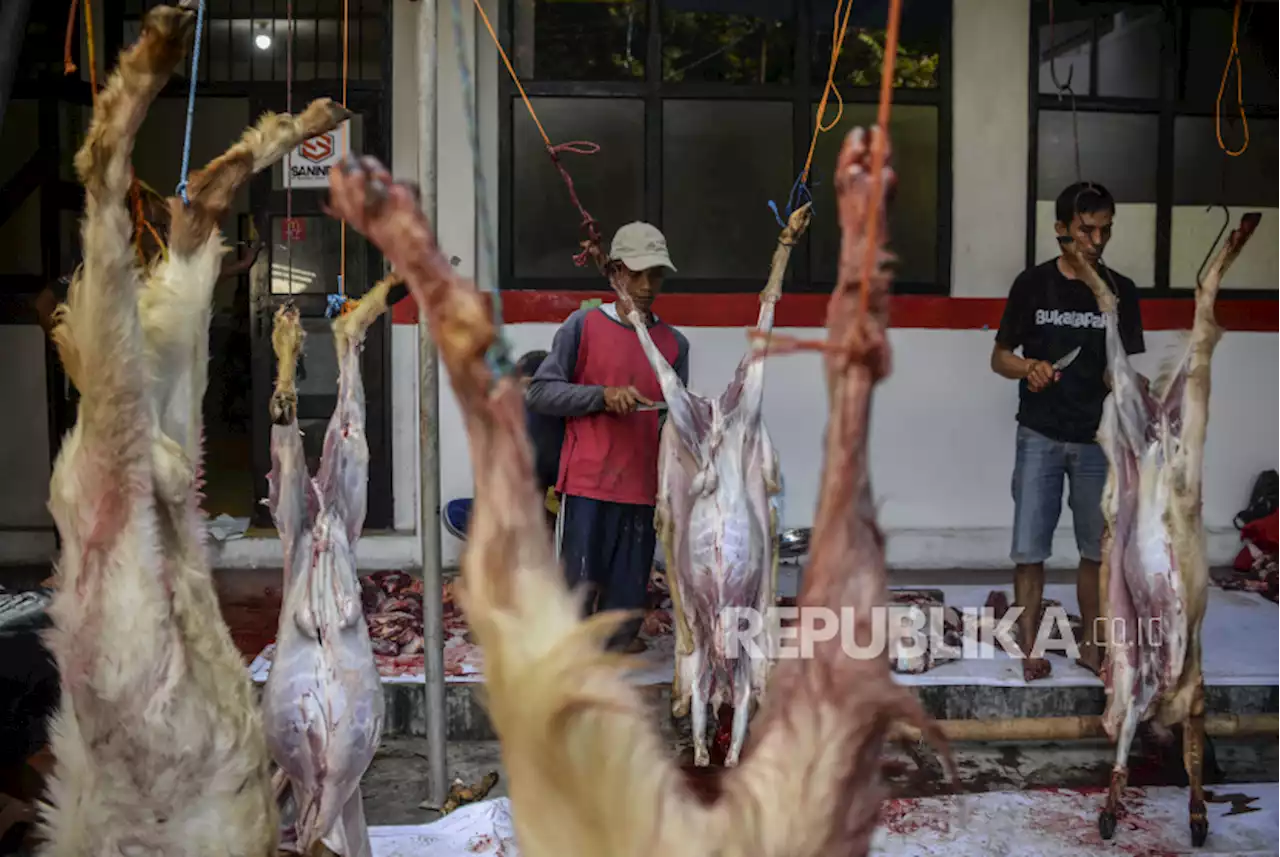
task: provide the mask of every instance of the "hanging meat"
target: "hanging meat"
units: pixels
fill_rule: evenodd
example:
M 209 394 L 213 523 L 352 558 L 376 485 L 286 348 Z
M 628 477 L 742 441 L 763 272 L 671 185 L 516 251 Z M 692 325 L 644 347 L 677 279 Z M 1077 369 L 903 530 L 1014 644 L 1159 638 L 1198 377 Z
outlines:
M 1115 294 L 1071 244 L 1063 253 L 1077 275 L 1093 289 L 1105 321 L 1107 359 L 1112 391 L 1105 404 L 1098 437 L 1111 465 L 1102 503 L 1105 522 L 1102 580 L 1107 651 L 1103 674 L 1108 701 L 1103 724 L 1117 747 L 1109 794 L 1098 824 L 1104 840 L 1113 837 L 1127 775 L 1127 756 L 1139 723 L 1155 717 L 1163 725 L 1182 725 L 1184 758 L 1190 785 L 1190 823 L 1193 845 L 1203 845 L 1208 828 L 1203 792 L 1204 692 L 1201 657 L 1201 629 L 1208 596 L 1209 578 L 1202 513 L 1202 475 L 1209 402 L 1211 357 L 1222 332 L 1214 319 L 1214 305 L 1223 277 L 1258 225 L 1260 214 L 1245 214 L 1196 288 L 1194 319 L 1189 341 L 1181 358 L 1148 389 L 1130 364 L 1118 332 Z
M 475 482 L 475 498 L 463 563 L 462 603 L 484 654 L 488 713 L 500 738 L 522 853 L 531 857 L 574 855 L 764 855 L 770 857 L 867 854 L 882 798 L 878 756 L 892 722 L 918 723 L 932 738 L 938 734 L 909 690 L 894 683 L 884 651 L 863 658 L 847 656 L 838 639 L 815 641 L 812 658 L 780 661 L 739 766 L 722 775 L 719 799 L 703 805 L 665 749 L 646 702 L 625 675 L 632 660 L 605 650 L 604 642 L 626 618 L 607 613 L 581 619 L 578 597 L 567 589 L 550 544 L 525 429 L 521 386 L 511 377 L 495 378 L 486 357 L 497 338 L 489 296 L 457 277 L 438 246 L 411 186 L 395 182 L 377 160 L 348 161 L 331 172 L 331 210 L 369 238 L 395 264 L 427 317 L 466 422 Z M 799 601 L 801 607 L 851 611 L 856 620 L 845 636 L 870 649 L 876 608 L 886 604 L 883 535 L 876 526 L 867 463 L 869 408 L 873 386 L 889 374 L 887 254 L 867 237 L 868 209 L 878 207 L 878 236 L 885 235 L 882 195 L 893 182 L 891 170 L 873 177 L 866 135 L 859 128 L 844 142 L 835 173 L 843 240 L 839 283 L 831 299 L 824 355 L 831 413 L 813 546 Z M 866 291 L 857 288 L 865 259 L 870 275 Z
M 773 613 L 778 553 L 778 523 L 771 499 L 782 490 L 778 457 L 763 421 L 764 363 L 762 354 L 754 347 L 743 357 L 728 388 L 715 400 L 688 391 L 649 335 L 645 322 L 616 283 L 620 305 L 637 334 L 647 359 L 657 375 L 669 415 L 661 432 L 657 524 L 669 569 L 673 571 L 671 592 L 676 626 L 676 660 L 672 699 L 674 717 L 691 711 L 695 766 L 711 764 L 707 736 L 707 707 L 710 703 L 717 723 L 724 703 L 733 707 L 732 733 L 724 765 L 736 766 L 746 735 L 751 702 L 762 700 L 771 660 L 728 649 L 726 624 L 747 620 L 747 611 L 758 620 Z M 780 235 L 761 302 L 757 331 L 765 337 L 772 333 L 775 309 L 791 250 L 810 222 L 809 204 L 794 211 Z M 756 643 L 763 654 L 771 651 L 766 621 L 758 621 Z
M 311 136 L 334 127 L 347 115 L 329 101 L 315 102 L 299 117 L 267 115 L 232 148 L 188 180 L 189 206 L 170 200 L 173 226 L 168 256 L 143 273 L 137 266 L 127 205 L 135 133 L 183 55 L 195 22 L 190 10 L 158 6 L 147 13 L 138 40 L 124 52 L 94 107 L 91 125 L 74 163 L 86 193 L 82 237 L 84 257 L 52 334 L 69 376 L 81 393 L 76 424 L 61 448 L 51 481 L 49 505 L 63 543 L 47 641 L 61 674 L 62 700 L 50 727 L 54 766 L 41 819 L 42 855 L 274 855 L 278 830 L 265 737 L 250 682 L 222 618 L 211 580 L 200 501 L 202 403 L 206 382 L 210 299 L 225 250 L 218 223 L 247 179 Z
M 340 857 L 369 857 L 371 850 L 359 784 L 380 743 L 385 704 L 364 610 L 354 554 L 366 513 L 369 452 L 365 429 L 366 410 L 360 363 L 367 328 L 386 310 L 388 293 L 396 280 L 383 279 L 349 311 L 332 323 L 339 366 L 337 405 L 326 430 L 319 472 L 313 480 L 308 472 L 296 412 L 295 370 L 304 336 L 297 308 L 287 304 L 276 313 L 272 338 L 279 372 L 270 405 L 272 422 L 269 505 L 284 548 L 284 595 L 273 663 L 263 694 L 265 724 L 270 752 L 289 782 L 293 829 L 284 831 L 283 844 L 300 854 L 310 854 L 318 842 Z

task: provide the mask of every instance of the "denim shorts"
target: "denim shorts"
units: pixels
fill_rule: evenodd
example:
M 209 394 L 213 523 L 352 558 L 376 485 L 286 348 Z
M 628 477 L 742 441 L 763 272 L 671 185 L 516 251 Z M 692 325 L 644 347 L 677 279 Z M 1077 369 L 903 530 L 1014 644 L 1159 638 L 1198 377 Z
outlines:
M 1012 480 L 1012 492 L 1015 508 L 1011 558 L 1015 564 L 1033 564 L 1045 562 L 1051 556 L 1053 538 L 1061 513 L 1065 477 L 1069 485 L 1068 503 L 1071 509 L 1077 546 L 1082 559 L 1100 561 L 1103 524 L 1101 501 L 1109 466 L 1105 454 L 1098 444 L 1060 442 L 1020 425 L 1017 430 L 1015 465 Z

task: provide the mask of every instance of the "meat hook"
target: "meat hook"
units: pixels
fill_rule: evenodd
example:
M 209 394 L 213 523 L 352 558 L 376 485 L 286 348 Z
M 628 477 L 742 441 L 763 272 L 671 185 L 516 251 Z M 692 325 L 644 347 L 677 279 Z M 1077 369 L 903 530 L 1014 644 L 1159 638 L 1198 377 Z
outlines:
M 1207 206 L 1205 210 L 1206 213 L 1212 210 L 1216 207 L 1220 206 L 1224 213 L 1224 223 L 1207 252 L 1197 272 L 1196 279 L 1197 287 L 1203 287 L 1202 279 L 1205 269 L 1209 264 L 1220 241 L 1230 225 L 1231 216 L 1228 206 L 1224 203 L 1218 203 L 1220 204 Z
M 1069 63 L 1065 82 L 1059 80 L 1056 67 L 1056 57 L 1054 53 L 1055 46 L 1054 41 L 1054 15 L 1053 0 L 1049 0 L 1048 4 L 1049 12 L 1049 55 L 1051 81 L 1058 91 L 1058 97 L 1060 101 L 1064 93 L 1074 94 L 1071 87 L 1074 71 L 1074 63 Z

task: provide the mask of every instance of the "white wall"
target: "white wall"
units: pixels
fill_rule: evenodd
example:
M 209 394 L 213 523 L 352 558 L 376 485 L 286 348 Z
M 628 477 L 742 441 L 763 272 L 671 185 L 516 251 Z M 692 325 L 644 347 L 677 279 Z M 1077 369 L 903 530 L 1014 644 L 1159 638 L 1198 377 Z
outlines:
M 889 561 L 899 566 L 996 567 L 1007 565 L 1013 508 L 1010 494 L 1017 388 L 988 371 L 991 331 L 893 329 L 894 374 L 878 393 L 872 425 L 872 469 L 881 522 L 889 534 Z M 1029 6 L 1004 0 L 955 0 L 953 39 L 954 107 L 953 297 L 1003 297 L 1025 260 Z M 1236 543 L 1230 519 L 1244 504 L 1254 475 L 1277 464 L 1277 337 L 1270 333 L 1228 333 L 1214 361 L 1214 418 L 1206 453 L 1205 518 L 1215 562 L 1233 555 Z M 793 356 L 770 363 L 765 415 L 781 453 L 787 484 L 784 522 L 791 527 L 812 523 L 826 410 L 813 357 Z M 463 271 L 475 270 L 477 235 L 466 219 L 475 216 L 471 154 L 465 138 L 449 19 L 442 17 L 438 159 L 442 245 L 461 258 Z M 416 521 L 416 330 L 399 324 L 393 333 L 396 528 L 413 529 Z M 742 330 L 726 328 L 684 328 L 691 342 L 691 388 L 708 394 L 726 385 L 745 344 Z M 471 494 L 469 454 L 457 402 L 444 384 L 439 411 L 442 501 Z M 496 79 L 503 70 L 485 32 L 479 28 L 477 73 L 490 211 L 496 212 Z M 520 324 L 506 328 L 515 353 L 549 346 L 555 324 Z M 401 148 L 417 136 L 413 118 L 397 108 L 395 173 L 408 175 L 417 162 Z M 1152 332 L 1138 369 L 1151 372 L 1179 339 L 1178 333 Z M 1055 546 L 1055 564 L 1072 565 L 1077 559 L 1065 507 Z M 396 0 L 406 25 L 397 25 L 397 81 L 409 79 L 399 54 L 417 4 Z M 460 545 L 445 533 L 445 562 L 456 562 Z M 466 6 L 466 24 L 475 32 L 474 13 Z

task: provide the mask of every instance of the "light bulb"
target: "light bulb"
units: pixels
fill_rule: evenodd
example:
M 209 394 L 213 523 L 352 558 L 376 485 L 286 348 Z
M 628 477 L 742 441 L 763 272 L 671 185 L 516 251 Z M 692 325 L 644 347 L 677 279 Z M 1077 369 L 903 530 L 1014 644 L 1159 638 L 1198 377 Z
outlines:
M 255 45 L 259 50 L 266 51 L 271 47 L 272 41 L 271 36 L 265 33 L 261 33 L 256 36 L 254 41 Z

